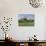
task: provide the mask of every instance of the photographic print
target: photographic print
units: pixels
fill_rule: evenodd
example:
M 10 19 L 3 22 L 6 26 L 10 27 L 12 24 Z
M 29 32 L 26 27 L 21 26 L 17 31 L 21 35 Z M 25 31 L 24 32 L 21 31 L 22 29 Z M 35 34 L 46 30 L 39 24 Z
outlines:
M 18 17 L 18 25 L 21 26 L 34 26 L 34 14 L 19 14 Z

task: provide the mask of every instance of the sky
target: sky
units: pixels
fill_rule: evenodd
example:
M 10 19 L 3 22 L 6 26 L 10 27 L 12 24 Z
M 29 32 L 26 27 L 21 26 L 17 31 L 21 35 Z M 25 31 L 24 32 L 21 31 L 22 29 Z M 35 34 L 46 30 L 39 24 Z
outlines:
M 18 19 L 25 18 L 30 19 L 34 19 L 34 15 L 32 14 L 19 14 L 18 17 Z

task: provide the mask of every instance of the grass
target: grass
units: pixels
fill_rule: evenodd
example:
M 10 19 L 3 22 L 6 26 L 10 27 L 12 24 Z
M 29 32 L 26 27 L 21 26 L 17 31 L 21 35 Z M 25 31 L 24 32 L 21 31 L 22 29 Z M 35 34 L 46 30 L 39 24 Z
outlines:
M 19 26 L 34 26 L 34 20 L 33 20 L 21 19 L 22 20 L 18 20 Z

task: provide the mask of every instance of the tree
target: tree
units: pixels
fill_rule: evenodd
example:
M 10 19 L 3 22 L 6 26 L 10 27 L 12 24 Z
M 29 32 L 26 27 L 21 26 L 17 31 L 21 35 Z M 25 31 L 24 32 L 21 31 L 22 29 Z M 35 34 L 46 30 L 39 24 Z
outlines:
M 3 24 L 1 28 L 2 30 L 5 34 L 5 40 L 6 38 L 6 33 L 10 28 L 12 22 L 12 18 L 10 18 L 6 17 L 8 18 L 4 17 L 3 22 Z

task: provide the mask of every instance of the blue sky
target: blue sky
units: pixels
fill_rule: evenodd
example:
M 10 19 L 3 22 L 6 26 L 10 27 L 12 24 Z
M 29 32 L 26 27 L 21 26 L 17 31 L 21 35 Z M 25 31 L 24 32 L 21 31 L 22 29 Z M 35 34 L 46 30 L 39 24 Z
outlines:
M 19 14 L 18 16 L 18 20 L 19 19 L 23 18 L 34 19 L 34 15 L 32 14 Z

